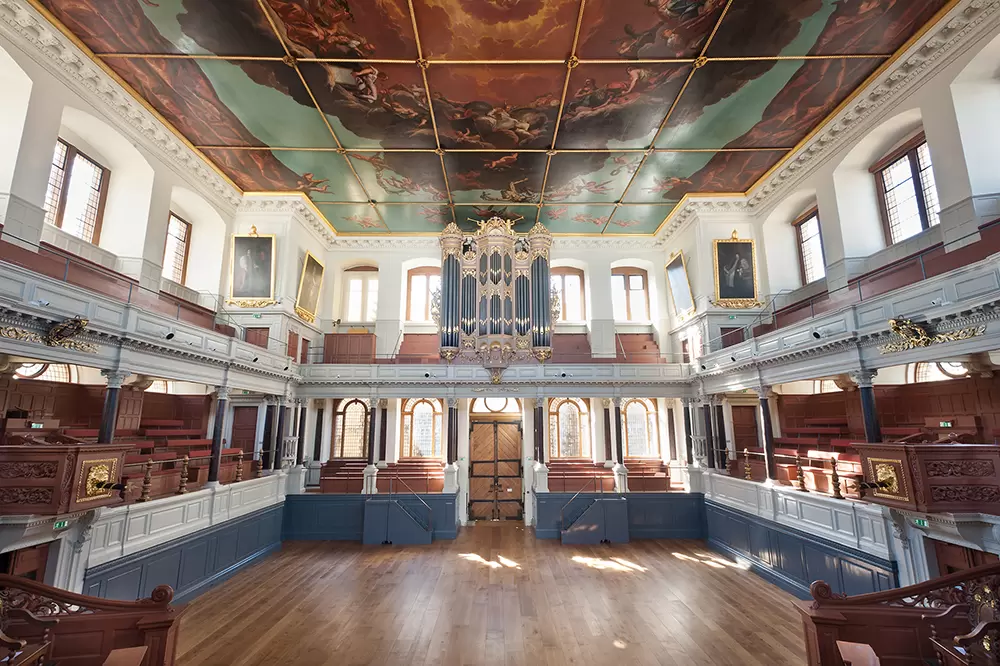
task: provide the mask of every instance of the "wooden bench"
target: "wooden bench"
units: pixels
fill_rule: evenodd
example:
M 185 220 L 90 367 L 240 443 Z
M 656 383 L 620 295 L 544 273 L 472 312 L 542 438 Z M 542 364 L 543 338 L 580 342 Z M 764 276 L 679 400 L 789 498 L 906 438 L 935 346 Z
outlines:
M 809 426 L 807 427 L 789 427 L 783 428 L 783 432 L 788 434 L 814 436 L 824 435 L 829 436 L 846 434 L 845 428 L 824 426 Z
M 185 424 L 184 420 L 164 419 L 143 419 L 140 423 L 140 427 L 145 429 L 148 428 L 183 428 Z
M 140 430 L 140 432 L 143 436 L 154 438 L 189 437 L 198 438 L 202 437 L 204 433 L 199 429 L 190 429 L 150 428 Z
M 847 428 L 849 425 L 847 418 L 839 417 L 813 417 L 809 418 L 805 418 L 803 421 L 806 426 L 817 426 L 834 427 Z

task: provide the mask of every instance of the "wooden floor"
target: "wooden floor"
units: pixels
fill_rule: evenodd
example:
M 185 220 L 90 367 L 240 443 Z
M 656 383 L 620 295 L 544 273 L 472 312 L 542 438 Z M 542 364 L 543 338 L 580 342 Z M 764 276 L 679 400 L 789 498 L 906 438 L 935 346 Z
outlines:
M 370 547 L 338 542 L 285 542 L 282 551 L 193 601 L 184 612 L 179 637 L 179 666 L 349 665 L 356 664 L 498 665 L 631 664 L 774 666 L 805 663 L 801 623 L 790 596 L 693 541 L 638 541 L 624 546 L 572 547 L 537 539 L 520 525 L 481 526 L 463 528 L 458 539 L 421 547 Z

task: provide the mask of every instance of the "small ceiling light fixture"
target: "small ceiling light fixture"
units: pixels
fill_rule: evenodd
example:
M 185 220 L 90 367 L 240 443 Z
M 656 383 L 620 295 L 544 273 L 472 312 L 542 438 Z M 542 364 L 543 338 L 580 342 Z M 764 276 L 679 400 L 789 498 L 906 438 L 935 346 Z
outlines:
M 252 360 L 252 362 L 257 363 L 259 359 L 259 357 L 255 356 Z
M 167 341 L 171 340 L 175 337 L 175 333 L 173 332 L 169 332 L 164 336 Z

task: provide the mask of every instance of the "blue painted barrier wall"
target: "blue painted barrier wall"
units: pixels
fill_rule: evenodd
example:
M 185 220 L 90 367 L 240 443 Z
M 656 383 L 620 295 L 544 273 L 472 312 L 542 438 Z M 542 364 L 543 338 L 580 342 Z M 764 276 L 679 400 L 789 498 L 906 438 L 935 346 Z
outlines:
M 85 573 L 83 594 L 110 599 L 131 600 L 148 597 L 156 585 L 167 584 L 175 589 L 174 603 L 183 603 L 227 579 L 241 569 L 279 549 L 281 544 L 283 506 L 276 505 L 222 524 L 89 569 Z
M 282 540 L 337 540 L 362 541 L 365 529 L 365 495 L 302 494 L 286 496 Z M 457 535 L 457 507 L 455 494 L 429 493 L 418 496 L 431 507 L 434 539 L 454 539 Z M 423 516 L 428 511 L 421 502 L 412 495 L 392 495 L 393 499 L 407 506 L 414 515 Z M 388 494 L 376 496 L 379 501 L 389 499 Z
M 704 538 L 704 508 L 703 495 L 696 493 L 626 493 L 629 538 L 633 539 L 652 538 Z M 574 498 L 574 493 L 541 493 L 536 495 L 536 538 L 560 538 L 560 511 L 565 507 L 563 514 L 568 524 L 581 514 L 595 499 L 617 497 L 610 493 L 581 493 Z
M 830 584 L 835 593 L 854 595 L 886 590 L 899 586 L 895 563 L 823 539 L 707 500 L 705 506 L 708 542 L 718 552 L 748 561 L 756 573 L 800 598 L 809 598 L 809 586 L 813 581 L 823 580 Z

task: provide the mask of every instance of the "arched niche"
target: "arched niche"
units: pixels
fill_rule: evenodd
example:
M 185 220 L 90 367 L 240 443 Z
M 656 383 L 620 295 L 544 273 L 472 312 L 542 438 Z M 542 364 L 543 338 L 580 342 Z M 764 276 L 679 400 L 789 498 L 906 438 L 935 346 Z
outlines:
M 587 261 L 571 258 L 562 258 L 560 259 L 553 259 L 550 264 L 550 272 L 554 273 L 557 269 L 564 268 L 570 268 L 582 271 L 584 292 L 583 299 L 584 321 L 589 322 L 591 318 L 592 309 L 591 304 L 592 284 L 591 286 L 591 275 Z
M 0 90 L 4 91 L 0 99 L 0 145 L 5 147 L 0 157 L 0 193 L 10 192 L 28 109 L 32 86 L 32 80 L 5 50 L 0 47 Z
M 188 264 L 185 286 L 196 291 L 219 295 L 222 281 L 222 270 L 225 263 L 224 259 L 228 250 L 226 246 L 226 223 L 214 207 L 199 195 L 184 187 L 176 186 L 171 189 L 170 210 L 191 225 L 191 236 L 189 241 Z
M 624 258 L 610 263 L 612 273 L 618 268 L 634 267 L 646 271 L 649 306 L 649 322 L 657 322 L 662 313 L 661 301 L 663 297 L 660 287 L 664 269 L 662 265 L 656 265 L 649 260 L 634 258 Z
M 758 260 L 764 259 L 770 292 L 775 294 L 803 286 L 799 268 L 798 258 L 799 248 L 795 229 L 792 223 L 798 216 L 816 204 L 817 195 L 815 189 L 803 189 L 792 193 L 773 209 L 762 224 L 763 247 L 758 250 L 764 254 Z
M 1000 193 L 1000 169 L 996 167 L 997 156 L 1000 151 L 1000 129 L 997 125 L 997 114 L 1000 107 L 1000 36 L 997 36 L 978 52 L 956 77 L 951 85 L 951 95 L 958 126 L 972 194 Z M 942 180 L 947 178 L 948 164 L 940 164 L 936 174 Z M 938 189 L 947 192 L 947 182 L 942 182 Z M 938 165 L 937 156 L 934 165 Z
M 120 257 L 142 256 L 152 197 L 154 170 L 147 160 L 129 140 L 109 125 L 90 114 L 72 107 L 64 107 L 60 136 L 111 171 L 108 193 L 99 242 L 100 247 Z

